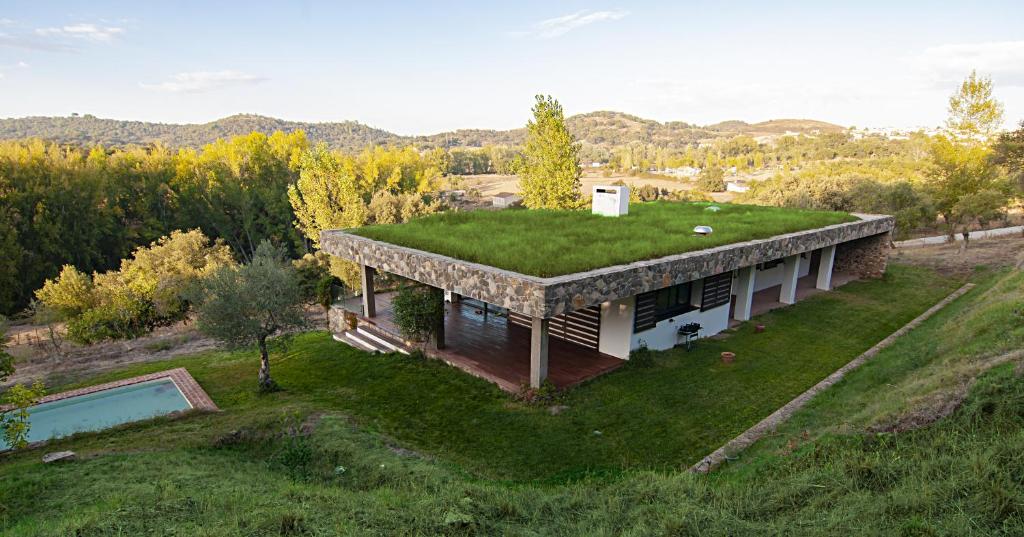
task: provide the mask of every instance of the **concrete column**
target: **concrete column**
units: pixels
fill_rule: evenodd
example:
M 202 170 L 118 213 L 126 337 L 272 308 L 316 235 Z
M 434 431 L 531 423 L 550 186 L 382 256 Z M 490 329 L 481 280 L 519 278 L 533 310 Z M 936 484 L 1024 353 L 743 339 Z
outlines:
M 531 342 L 531 350 L 530 385 L 534 388 L 539 388 L 548 375 L 548 342 L 549 336 L 548 332 L 549 324 L 549 320 L 544 318 L 536 317 L 532 317 Z
M 375 268 L 365 265 L 361 265 L 361 281 L 363 304 L 363 313 L 366 318 L 371 318 L 376 316 L 375 306 L 374 283 L 374 276 L 376 272 Z
M 756 271 L 756 266 L 751 266 L 738 269 L 734 292 L 736 296 L 734 319 L 741 321 L 746 321 L 750 319 L 755 285 Z
M 442 308 L 442 314 L 440 319 L 434 330 L 434 345 L 436 349 L 440 350 L 445 348 L 445 325 L 444 302 L 444 290 L 440 288 L 432 287 L 431 291 L 436 300 L 440 301 Z
M 831 281 L 836 250 L 836 246 L 832 245 L 821 249 L 820 259 L 816 283 L 816 288 L 823 290 L 831 290 Z
M 796 294 L 799 276 L 800 258 L 800 254 L 785 257 L 783 264 L 783 274 L 779 302 L 786 304 L 796 304 Z

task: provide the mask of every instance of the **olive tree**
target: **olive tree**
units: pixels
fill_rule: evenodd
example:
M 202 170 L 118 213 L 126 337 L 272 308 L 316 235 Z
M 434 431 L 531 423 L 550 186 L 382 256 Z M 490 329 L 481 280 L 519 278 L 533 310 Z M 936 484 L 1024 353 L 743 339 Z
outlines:
M 28 408 L 36 403 L 45 393 L 44 387 L 39 381 L 30 386 L 17 384 L 9 388 L 3 395 L 0 405 L 3 409 L 0 413 L 0 435 L 9 447 L 16 449 L 22 448 L 28 444 L 27 438 L 30 428 Z M 6 332 L 6 319 L 0 315 L 0 382 L 4 381 L 14 373 L 14 361 L 12 356 L 6 352 L 7 337 Z
M 260 352 L 261 359 L 258 377 L 259 390 L 272 391 L 278 387 L 271 377 L 267 339 L 280 332 L 305 326 L 306 322 L 302 306 L 304 302 L 296 269 L 286 258 L 285 251 L 264 241 L 257 248 L 250 263 L 236 267 L 222 267 L 200 283 L 192 299 L 198 330 L 233 347 L 241 347 L 255 344 Z

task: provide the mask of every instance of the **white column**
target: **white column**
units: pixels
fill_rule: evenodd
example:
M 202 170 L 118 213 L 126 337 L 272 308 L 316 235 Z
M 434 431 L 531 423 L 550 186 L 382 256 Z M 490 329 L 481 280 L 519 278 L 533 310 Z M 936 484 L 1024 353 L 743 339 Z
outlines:
M 816 283 L 816 288 L 823 290 L 830 290 L 836 249 L 835 244 L 821 249 L 820 261 L 818 271 Z
M 756 266 L 750 266 L 738 269 L 734 292 L 736 299 L 734 315 L 734 319 L 741 321 L 746 321 L 750 319 L 754 292 L 756 272 Z
M 531 342 L 531 348 L 530 385 L 534 388 L 539 388 L 548 375 L 548 319 L 537 317 L 532 317 Z
M 375 268 L 365 265 L 361 265 L 361 280 L 363 304 L 363 313 L 366 318 L 371 318 L 376 316 L 375 308 L 374 281 Z
M 796 294 L 799 276 L 800 258 L 800 254 L 785 257 L 783 264 L 783 274 L 779 302 L 786 304 L 796 304 Z

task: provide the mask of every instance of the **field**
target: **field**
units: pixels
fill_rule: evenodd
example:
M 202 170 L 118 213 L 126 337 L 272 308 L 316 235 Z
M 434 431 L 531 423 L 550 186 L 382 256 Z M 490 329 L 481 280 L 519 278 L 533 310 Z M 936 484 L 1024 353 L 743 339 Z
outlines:
M 608 218 L 581 211 L 529 210 L 452 212 L 426 216 L 403 224 L 367 226 L 350 231 L 361 236 L 536 276 L 555 276 L 697 250 L 857 220 L 853 216 L 842 213 L 745 205 L 721 204 L 718 212 L 708 211 L 708 203 L 653 202 L 632 204 L 628 216 Z M 697 225 L 710 225 L 715 231 L 707 236 L 694 235 L 693 228 Z

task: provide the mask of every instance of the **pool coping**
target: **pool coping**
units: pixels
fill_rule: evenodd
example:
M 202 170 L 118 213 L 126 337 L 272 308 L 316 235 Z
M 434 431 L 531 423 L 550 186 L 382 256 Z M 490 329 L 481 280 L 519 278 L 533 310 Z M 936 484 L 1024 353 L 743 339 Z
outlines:
M 155 380 L 170 379 L 183 395 L 193 410 L 212 411 L 220 411 L 205 391 L 184 367 L 172 369 L 125 379 L 79 388 L 45 396 L 39 399 L 35 404 L 42 404 L 95 393 L 107 390 Z M 7 410 L 9 406 L 0 406 L 0 410 Z

